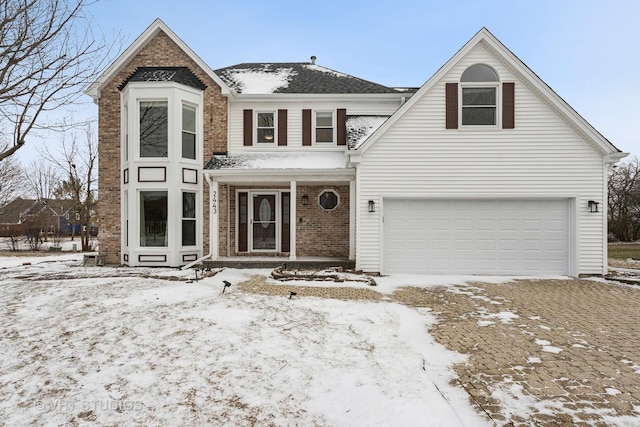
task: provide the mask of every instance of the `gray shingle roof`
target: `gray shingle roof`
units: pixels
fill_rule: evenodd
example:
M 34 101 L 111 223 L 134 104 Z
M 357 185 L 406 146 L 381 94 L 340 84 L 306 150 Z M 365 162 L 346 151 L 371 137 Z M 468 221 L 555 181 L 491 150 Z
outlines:
M 230 87 L 238 93 L 267 93 L 332 94 L 363 94 L 400 93 L 398 90 L 342 73 L 311 63 L 244 63 L 216 70 L 215 73 Z M 268 87 L 268 81 L 272 83 Z M 260 81 L 264 82 L 261 86 Z
M 146 82 L 169 81 L 179 83 L 202 90 L 206 89 L 206 85 L 189 69 L 185 67 L 138 67 L 133 73 L 122 82 L 118 88 L 119 90 L 123 90 L 129 82 Z

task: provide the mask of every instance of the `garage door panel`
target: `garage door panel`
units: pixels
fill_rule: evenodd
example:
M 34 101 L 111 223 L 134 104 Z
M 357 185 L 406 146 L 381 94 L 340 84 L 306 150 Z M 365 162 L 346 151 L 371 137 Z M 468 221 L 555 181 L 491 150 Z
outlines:
M 532 275 L 568 273 L 568 200 L 502 200 L 385 200 L 384 217 L 384 268 L 386 273 L 484 274 L 514 274 Z

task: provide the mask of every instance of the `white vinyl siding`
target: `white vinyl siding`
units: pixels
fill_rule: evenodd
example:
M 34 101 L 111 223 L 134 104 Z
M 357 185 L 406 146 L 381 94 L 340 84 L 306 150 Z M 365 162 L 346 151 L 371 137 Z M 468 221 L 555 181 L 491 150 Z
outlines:
M 572 240 L 578 248 L 569 248 L 576 264 L 573 274 L 602 274 L 604 266 L 603 213 L 589 213 L 586 205 L 588 200 L 603 202 L 604 167 L 601 155 L 522 82 L 482 47 L 477 46 L 391 127 L 362 156 L 358 171 L 357 268 L 378 273 L 382 270 L 383 199 L 387 197 L 402 198 L 520 198 L 534 197 L 575 199 L 575 223 L 579 233 Z M 515 129 L 445 130 L 445 82 L 459 81 L 461 73 L 473 63 L 485 63 L 495 68 L 502 81 L 515 81 Z M 374 200 L 377 206 L 376 213 L 368 213 L 367 200 Z
M 347 101 L 317 102 L 303 101 L 261 102 L 234 102 L 229 105 L 229 138 L 228 149 L 230 153 L 245 151 L 274 150 L 297 150 L 301 149 L 308 150 L 345 150 L 346 146 L 337 146 L 333 143 L 320 144 L 309 147 L 302 147 L 302 109 L 308 109 L 315 111 L 332 111 L 336 121 L 336 111 L 340 108 L 345 108 L 348 115 L 390 115 L 400 107 L 400 100 L 362 102 Z M 243 146 L 243 111 L 247 109 L 258 111 L 276 111 L 282 109 L 287 110 L 287 147 L 275 147 L 268 144 L 255 144 L 249 147 Z

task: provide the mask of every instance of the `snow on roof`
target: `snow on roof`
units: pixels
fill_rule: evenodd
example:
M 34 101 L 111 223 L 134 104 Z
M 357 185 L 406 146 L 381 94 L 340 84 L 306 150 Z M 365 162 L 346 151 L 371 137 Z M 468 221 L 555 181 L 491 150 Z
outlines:
M 241 93 L 262 94 L 270 94 L 279 89 L 287 87 L 292 77 L 298 74 L 291 68 L 285 68 L 279 67 L 273 70 L 271 64 L 265 64 L 262 69 L 228 69 L 227 72 L 230 78 L 234 89 Z
M 231 170 L 241 169 L 246 170 L 261 169 L 282 170 L 287 169 L 310 170 L 343 169 L 347 169 L 347 158 L 343 151 L 320 152 L 317 151 L 309 153 L 260 153 L 229 155 L 215 155 L 204 169 Z
M 349 149 L 356 149 L 372 134 L 390 117 L 388 116 L 374 116 L 347 116 L 345 124 L 347 135 L 347 142 Z
M 402 96 L 400 92 L 388 87 L 329 69 L 315 64 L 291 62 L 293 63 L 244 63 L 220 69 L 215 71 L 228 87 L 241 94 L 265 94 L 278 93 L 301 94 L 372 94 L 393 93 Z

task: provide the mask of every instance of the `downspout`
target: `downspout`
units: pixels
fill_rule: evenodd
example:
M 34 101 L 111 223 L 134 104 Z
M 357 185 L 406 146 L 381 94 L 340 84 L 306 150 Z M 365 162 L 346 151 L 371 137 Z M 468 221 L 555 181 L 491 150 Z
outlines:
M 213 234 L 213 223 L 211 210 L 212 202 L 212 193 L 211 189 L 213 182 L 212 178 L 208 174 L 204 174 L 205 178 L 209 185 L 209 216 L 210 220 L 209 229 L 210 227 L 209 234 L 209 241 L 210 239 L 209 246 L 209 254 L 206 255 L 181 267 L 181 270 L 185 270 L 195 265 L 200 263 L 205 260 L 211 258 L 213 254 L 211 238 Z

